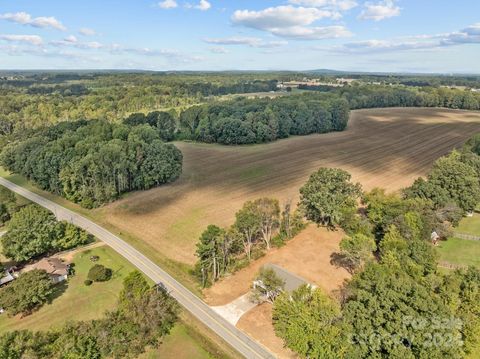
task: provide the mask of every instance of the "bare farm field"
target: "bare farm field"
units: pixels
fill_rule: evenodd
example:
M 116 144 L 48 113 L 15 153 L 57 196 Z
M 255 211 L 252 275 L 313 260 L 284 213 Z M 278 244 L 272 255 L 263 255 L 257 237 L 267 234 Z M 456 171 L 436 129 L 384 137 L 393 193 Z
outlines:
M 147 191 L 134 193 L 97 211 L 107 223 L 146 242 L 152 248 L 170 259 L 191 266 L 195 261 L 195 245 L 200 234 L 209 223 L 225 226 L 233 223 L 234 215 L 245 201 L 263 196 L 277 197 L 281 202 L 291 199 L 295 202 L 298 198 L 298 190 L 312 172 L 321 167 L 340 167 L 352 173 L 354 180 L 360 182 L 366 190 L 381 186 L 392 192 L 407 186 L 417 177 L 425 174 L 435 160 L 461 144 L 473 134 L 480 131 L 480 113 L 440 109 L 390 109 L 361 110 L 353 112 L 347 130 L 340 132 L 291 138 L 263 145 L 230 147 L 224 146 L 181 142 L 176 144 L 182 150 L 184 157 L 184 171 L 180 179 L 172 184 Z

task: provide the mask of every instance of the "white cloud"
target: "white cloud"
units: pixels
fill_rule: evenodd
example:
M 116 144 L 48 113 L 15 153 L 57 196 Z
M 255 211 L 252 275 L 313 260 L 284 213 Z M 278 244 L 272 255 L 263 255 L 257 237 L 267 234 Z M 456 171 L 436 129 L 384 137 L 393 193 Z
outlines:
M 292 39 L 311 40 L 315 40 L 328 39 L 349 37 L 353 35 L 348 29 L 340 25 L 335 26 L 313 27 L 306 27 L 298 26 L 281 29 L 276 29 L 273 33 L 276 35 Z
M 296 7 L 289 5 L 286 6 L 271 7 L 260 11 L 240 10 L 235 11 L 232 18 L 234 23 L 262 30 L 269 30 L 269 29 L 303 25 L 303 26 L 312 24 L 315 21 L 324 18 L 333 18 L 337 15 L 327 10 L 322 10 L 315 8 Z
M 228 37 L 226 38 L 208 38 L 203 40 L 209 44 L 222 45 L 245 45 L 250 47 L 259 48 L 270 48 L 283 46 L 289 43 L 285 41 L 265 41 L 259 38 L 253 37 Z
M 315 22 L 324 18 L 335 19 L 342 17 L 340 13 L 336 11 L 311 7 L 307 8 L 303 7 L 295 7 L 290 4 L 285 6 L 271 7 L 260 11 L 240 10 L 235 11 L 232 17 L 233 23 L 260 30 L 265 31 L 277 36 L 294 39 L 309 40 L 344 37 L 352 35 L 344 26 L 310 26 Z M 321 3 L 316 2 L 317 6 Z
M 339 52 L 356 53 L 388 52 L 403 51 L 436 49 L 444 47 L 456 46 L 466 44 L 480 44 L 480 22 L 459 31 L 449 33 L 429 35 L 420 35 L 403 38 L 398 38 L 387 40 L 370 40 L 348 43 L 334 49 Z
M 178 5 L 176 1 L 174 0 L 166 0 L 159 2 L 158 5 L 161 8 L 166 9 L 170 9 L 178 7 Z
M 358 6 L 357 2 L 353 0 L 289 0 L 289 3 L 296 5 L 311 7 L 320 8 L 325 8 L 336 9 L 342 11 L 346 11 Z
M 385 0 L 377 3 L 366 2 L 364 6 L 365 8 L 359 16 L 359 19 L 379 21 L 400 15 L 401 9 L 400 7 L 396 6 L 395 0 Z
M 226 49 L 227 48 L 222 47 L 210 47 L 208 50 L 213 53 L 216 54 L 226 54 L 230 52 Z
M 173 63 L 191 63 L 205 60 L 201 57 L 189 54 L 186 54 L 174 49 L 156 49 L 144 48 L 126 47 L 117 44 L 113 44 L 113 45 L 106 47 L 112 54 L 120 54 L 124 53 L 136 55 L 156 57 L 161 57 L 165 58 Z
M 43 44 L 43 41 L 41 37 L 37 35 L 0 35 L 0 39 L 6 41 L 10 42 L 27 43 L 32 45 L 39 46 Z
M 45 28 L 49 27 L 64 31 L 66 30 L 65 26 L 59 21 L 53 17 L 39 17 L 33 18 L 30 14 L 23 12 L 19 12 L 17 13 L 6 13 L 0 15 L 0 19 L 2 19 L 24 25 L 28 25 L 39 28 Z
M 96 34 L 95 30 L 88 28 L 81 28 L 79 31 L 80 34 L 86 36 L 92 36 L 96 35 Z
M 190 3 L 185 3 L 184 7 L 188 9 L 197 9 L 203 11 L 209 10 L 211 8 L 211 4 L 209 1 L 205 0 L 200 0 L 200 2 L 198 4 L 194 5 Z
M 61 40 L 56 40 L 49 42 L 50 45 L 58 47 L 75 47 L 81 49 L 101 49 L 106 47 L 106 46 L 98 42 L 94 41 L 88 42 L 84 42 L 78 41 L 78 40 L 75 36 L 71 35 Z
M 197 6 L 196 4 L 196 8 L 202 11 L 205 11 L 211 8 L 211 4 L 206 0 L 200 0 L 200 2 Z

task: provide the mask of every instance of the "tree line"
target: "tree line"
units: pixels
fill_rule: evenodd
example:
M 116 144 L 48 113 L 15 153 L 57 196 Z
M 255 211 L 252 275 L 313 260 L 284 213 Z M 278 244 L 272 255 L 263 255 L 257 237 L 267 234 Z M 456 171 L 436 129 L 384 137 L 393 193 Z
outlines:
M 350 109 L 393 107 L 442 107 L 446 108 L 476 110 L 480 109 L 480 93 L 444 88 L 417 88 L 402 86 L 359 85 L 340 88 L 307 86 L 308 89 L 321 90 L 270 99 L 266 98 L 247 99 L 239 98 L 227 101 L 216 101 L 201 105 L 192 106 L 180 112 L 175 122 L 175 114 L 170 113 L 169 126 L 177 139 L 232 145 L 270 142 L 293 135 L 305 135 L 313 133 L 324 133 L 344 130 L 348 122 Z M 142 123 L 149 123 L 153 126 L 159 127 L 156 121 L 147 120 L 149 116 L 155 117 L 159 112 L 155 112 L 151 115 L 135 114 L 129 117 L 139 120 L 143 117 Z
M 7 332 L 0 336 L 0 358 L 16 359 L 27 358 L 89 358 L 93 359 L 108 358 L 135 358 L 144 353 L 147 347 L 157 347 L 165 336 L 169 334 L 177 320 L 179 308 L 177 302 L 164 290 L 157 286 L 150 286 L 140 272 L 133 272 L 125 278 L 116 309 L 105 313 L 103 318 L 88 321 L 76 322 L 69 322 L 60 328 L 43 332 L 34 332 L 27 330 Z M 30 275 L 38 275 L 40 271 L 32 271 Z M 18 285 L 29 285 L 25 282 Z M 36 279 L 41 281 L 41 278 L 31 278 Z M 20 277 L 16 282 L 20 282 Z
M 385 107 L 439 107 L 455 109 L 476 110 L 480 110 L 480 92 L 473 92 L 468 89 L 464 90 L 444 87 L 422 87 L 390 85 L 378 85 L 360 84 L 351 86 L 339 87 L 315 86 L 303 86 L 302 88 L 306 90 L 317 91 L 333 94 L 344 98 L 348 101 L 350 109 L 380 108 Z
M 33 181 L 41 188 L 64 197 L 87 208 L 95 207 L 113 200 L 123 193 L 134 190 L 143 190 L 176 180 L 182 172 L 182 154 L 173 144 L 166 144 L 162 141 L 160 132 L 147 125 L 133 126 L 122 124 L 112 124 L 102 120 L 87 121 L 65 122 L 60 124 L 23 134 L 6 145 L 0 153 L 0 162 L 2 166 L 12 172 L 20 174 Z
M 340 98 L 322 95 L 323 96 L 287 96 L 274 99 L 238 99 L 191 107 L 183 111 L 179 117 L 180 138 L 210 143 L 219 143 L 231 145 L 269 142 L 292 135 L 305 135 L 313 133 L 323 133 L 343 130 L 348 122 L 349 110 L 347 102 Z

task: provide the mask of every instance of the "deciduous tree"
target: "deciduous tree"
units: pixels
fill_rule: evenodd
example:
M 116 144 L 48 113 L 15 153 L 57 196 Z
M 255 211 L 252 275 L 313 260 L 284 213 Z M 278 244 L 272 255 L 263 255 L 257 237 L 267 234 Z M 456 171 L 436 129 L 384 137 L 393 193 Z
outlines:
M 330 168 L 322 168 L 311 175 L 307 182 L 300 190 L 300 203 L 305 213 L 306 217 L 316 223 L 333 227 L 340 222 L 343 211 L 347 208 L 355 207 L 357 198 L 361 195 L 361 188 L 360 184 L 354 184 L 350 182 L 351 176 L 348 172 L 340 169 Z

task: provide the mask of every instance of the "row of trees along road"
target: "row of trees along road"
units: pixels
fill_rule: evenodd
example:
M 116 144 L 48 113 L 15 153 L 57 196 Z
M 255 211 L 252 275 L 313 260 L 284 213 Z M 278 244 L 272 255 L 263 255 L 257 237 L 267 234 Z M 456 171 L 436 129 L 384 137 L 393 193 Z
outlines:
M 456 224 L 466 212 L 471 210 L 480 202 L 478 140 L 476 135 L 462 149 L 438 160 L 425 180 L 418 180 L 400 196 L 396 194 L 387 194 L 379 188 L 367 193 L 361 193 L 364 210 L 358 213 L 354 204 L 359 193 L 357 186 L 349 182 L 350 176 L 341 170 L 323 169 L 312 175 L 303 190 L 301 203 L 309 208 L 307 217 L 319 224 L 334 226 L 340 225 L 347 233 L 340 245 L 341 250 L 333 260 L 339 265 L 347 267 L 354 275 L 334 297 L 328 296 L 319 289 L 301 287 L 292 294 L 284 293 L 275 300 L 273 310 L 273 324 L 277 335 L 283 339 L 286 345 L 304 358 L 465 358 L 480 351 L 480 270 L 472 267 L 446 273 L 437 269 L 436 251 L 429 241 L 433 229 L 447 238 L 451 226 Z M 348 190 L 339 192 L 328 204 L 324 202 L 332 188 Z

